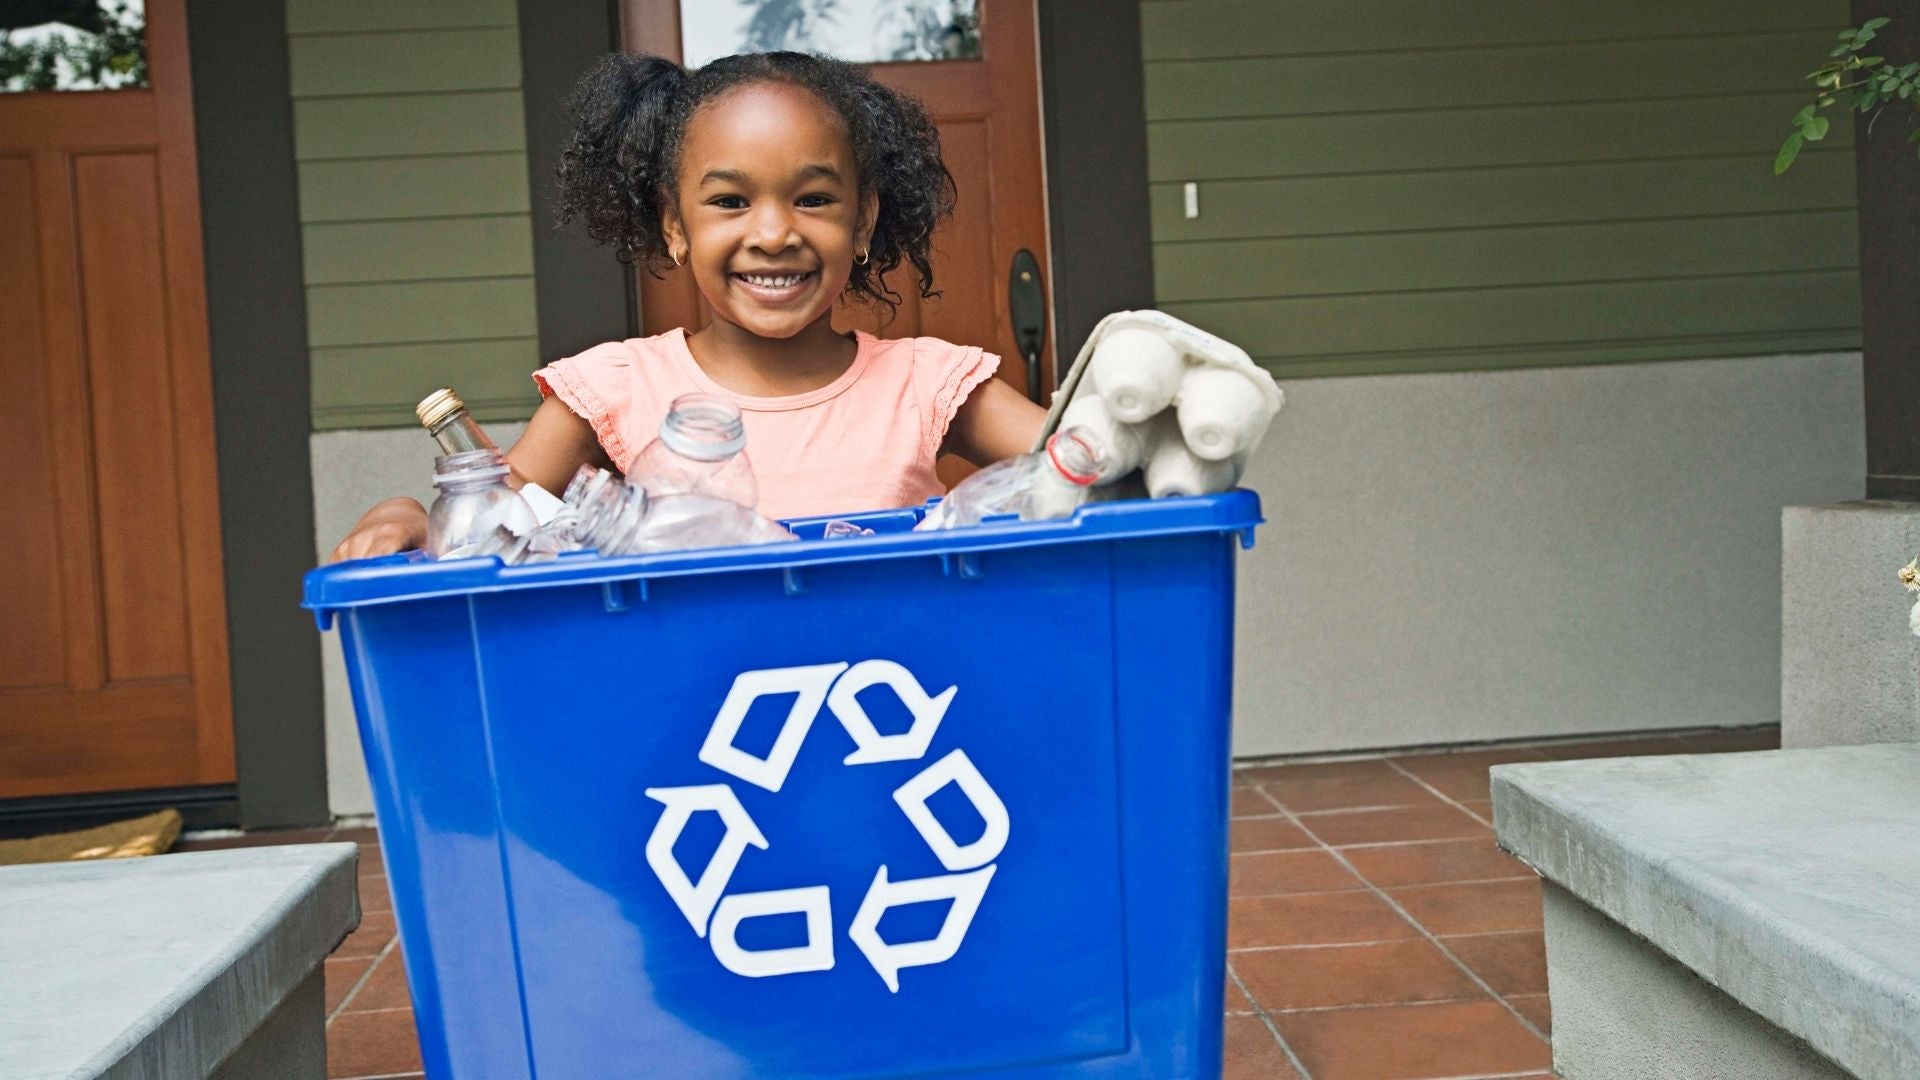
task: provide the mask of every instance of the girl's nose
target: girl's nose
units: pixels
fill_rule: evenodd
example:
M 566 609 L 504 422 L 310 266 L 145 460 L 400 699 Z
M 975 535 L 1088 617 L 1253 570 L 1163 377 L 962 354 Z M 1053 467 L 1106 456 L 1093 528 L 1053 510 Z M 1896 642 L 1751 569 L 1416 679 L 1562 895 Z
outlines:
M 776 253 L 797 245 L 799 241 L 792 219 L 783 206 L 763 204 L 752 217 L 747 242 L 750 247 L 769 253 Z

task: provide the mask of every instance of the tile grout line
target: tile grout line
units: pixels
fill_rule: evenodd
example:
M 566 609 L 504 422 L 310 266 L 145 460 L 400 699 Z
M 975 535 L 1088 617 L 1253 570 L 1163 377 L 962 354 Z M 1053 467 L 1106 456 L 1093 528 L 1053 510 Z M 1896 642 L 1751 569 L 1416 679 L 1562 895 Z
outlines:
M 366 970 L 343 997 L 341 1001 L 327 1016 L 326 1023 L 328 1027 L 346 1008 L 370 979 L 380 963 L 384 961 L 397 945 L 399 938 L 397 932 L 376 955 Z M 370 1012 L 379 1010 L 363 1010 Z
M 1392 759 L 1387 759 L 1388 766 L 1422 787 L 1444 802 L 1467 814 L 1490 829 L 1494 828 L 1492 822 L 1469 809 L 1459 800 L 1454 799 Z
M 1524 1028 L 1551 1046 L 1551 1040 L 1535 1025 L 1502 995 L 1496 992 L 1484 979 L 1443 944 L 1439 938 L 1413 916 L 1397 901 L 1383 889 L 1375 885 L 1363 875 L 1337 850 L 1310 832 L 1309 836 L 1319 842 L 1322 848 L 1357 878 L 1366 883 L 1368 890 L 1394 910 L 1462 972 L 1519 1022 Z M 1263 795 L 1305 831 L 1305 826 L 1285 806 L 1262 791 Z
M 1370 1002 L 1354 1004 L 1311 1006 L 1260 1011 L 1268 1015 L 1282 1016 L 1337 1011 L 1352 1011 L 1369 1009 L 1412 1008 L 1453 1004 L 1471 1004 L 1481 999 L 1468 997 L 1447 997 L 1412 1001 L 1390 1002 Z M 1401 939 L 1400 943 L 1406 943 L 1412 939 Z
M 1336 845 L 1343 849 L 1363 849 L 1468 842 L 1475 839 L 1472 835 L 1423 839 L 1383 841 L 1369 841 L 1358 843 Z M 1317 841 L 1307 846 L 1292 848 L 1266 848 L 1229 852 L 1233 856 L 1280 853 L 1318 850 L 1320 845 Z M 1263 817 L 1230 819 L 1269 821 L 1285 820 L 1297 822 L 1302 818 L 1288 818 L 1283 815 L 1273 815 Z M 1328 815 L 1307 815 L 1311 817 Z
M 1398 938 L 1353 942 L 1242 946 L 1230 948 L 1229 953 L 1251 953 L 1294 950 L 1361 947 L 1404 943 L 1411 939 Z M 1457 934 L 1435 935 L 1445 940 L 1523 935 L 1535 935 L 1540 932 L 1525 930 L 1499 930 L 1495 931 L 1479 931 Z M 1289 896 L 1316 895 L 1303 893 L 1299 894 L 1278 894 Z M 1340 890 L 1346 892 L 1367 891 L 1363 889 Z M 1502 881 L 1521 879 L 1498 879 Z
M 1506 877 L 1467 879 L 1385 886 L 1380 887 L 1392 889 L 1406 889 L 1495 884 L 1504 882 L 1536 880 L 1534 875 L 1511 875 Z M 1313 894 L 1361 891 L 1366 885 L 1357 885 L 1352 888 L 1292 890 L 1273 892 L 1230 894 L 1230 899 L 1260 899 Z M 1462 934 L 1449 934 L 1440 936 L 1459 937 L 1493 933 L 1521 933 L 1529 931 L 1479 931 Z M 1313 849 L 1300 849 L 1306 852 Z
M 1276 1040 L 1289 1061 L 1302 1080 L 1312 1080 L 1312 1076 L 1266 1010 L 1262 1009 L 1257 1000 L 1233 967 L 1229 956 L 1227 971 L 1229 977 L 1247 1000 L 1254 1006 L 1254 1014 Z

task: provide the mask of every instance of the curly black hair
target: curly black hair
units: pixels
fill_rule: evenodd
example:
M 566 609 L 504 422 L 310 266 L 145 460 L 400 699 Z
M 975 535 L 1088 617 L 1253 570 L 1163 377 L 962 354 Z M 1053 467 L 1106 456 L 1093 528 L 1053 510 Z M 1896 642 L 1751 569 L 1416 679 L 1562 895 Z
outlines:
M 856 65 L 821 56 L 783 51 L 727 56 L 692 71 L 654 55 L 614 54 L 602 59 L 580 79 L 571 101 L 575 130 L 558 168 L 560 221 L 582 220 L 590 236 L 658 276 L 672 263 L 661 225 L 662 209 L 674 200 L 680 148 L 689 122 L 701 106 L 734 87 L 759 83 L 786 83 L 812 91 L 844 120 L 858 167 L 861 195 L 878 194 L 878 209 L 867 261 L 855 264 L 846 289 L 851 296 L 896 308 L 901 298 L 883 279 L 905 259 L 916 269 L 922 298 L 936 297 L 930 255 L 933 231 L 953 211 L 954 182 L 942 159 L 937 130 L 916 99 L 878 83 Z

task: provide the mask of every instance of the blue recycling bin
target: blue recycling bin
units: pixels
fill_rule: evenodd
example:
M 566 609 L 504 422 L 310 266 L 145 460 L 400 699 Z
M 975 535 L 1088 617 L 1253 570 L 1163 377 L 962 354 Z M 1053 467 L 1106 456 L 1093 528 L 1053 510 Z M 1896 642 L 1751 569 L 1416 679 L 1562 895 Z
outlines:
M 1238 491 L 1216 496 L 1090 505 L 1070 519 L 916 535 L 917 509 L 857 516 L 877 536 L 826 540 L 819 521 L 794 523 L 802 543 L 606 559 L 586 554 L 510 569 L 491 559 L 438 563 L 407 555 L 325 567 L 306 576 L 305 605 L 342 636 L 428 1077 L 599 1080 L 629 1077 L 1217 1077 L 1221 1067 L 1235 552 L 1261 520 L 1256 496 Z

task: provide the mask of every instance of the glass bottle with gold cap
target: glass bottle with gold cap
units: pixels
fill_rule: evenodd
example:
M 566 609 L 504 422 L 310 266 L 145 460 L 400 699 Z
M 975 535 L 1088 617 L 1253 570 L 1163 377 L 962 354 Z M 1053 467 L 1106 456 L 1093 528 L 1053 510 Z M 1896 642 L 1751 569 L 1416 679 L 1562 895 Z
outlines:
M 417 416 L 445 453 L 436 459 L 434 484 L 439 493 L 430 511 L 426 550 L 435 559 L 505 555 L 523 545 L 518 542 L 536 530 L 538 523 L 529 505 L 507 483 L 509 468 L 499 449 L 473 419 L 457 393 L 444 388 L 422 400 L 416 408 Z
M 483 449 L 498 450 L 497 446 L 474 419 L 460 396 L 451 389 L 444 388 L 434 391 L 416 405 L 416 414 L 422 424 L 441 447 L 444 454 L 449 455 Z

